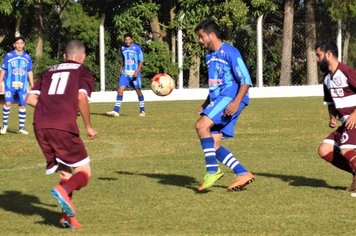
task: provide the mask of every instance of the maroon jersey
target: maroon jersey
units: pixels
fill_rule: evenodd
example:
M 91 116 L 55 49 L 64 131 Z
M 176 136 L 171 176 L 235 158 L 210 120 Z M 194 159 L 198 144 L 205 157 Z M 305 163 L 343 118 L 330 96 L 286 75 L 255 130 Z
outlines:
M 339 63 L 337 68 L 334 74 L 332 76 L 330 73 L 325 76 L 324 81 L 324 102 L 327 104 L 334 104 L 339 114 L 338 115 L 341 121 L 345 121 L 348 117 L 356 108 L 356 70 L 349 66 L 341 63 Z
M 78 96 L 79 92 L 85 92 L 89 97 L 94 88 L 95 84 L 93 75 L 89 69 L 83 65 L 73 61 L 66 61 L 66 62 L 53 66 L 42 73 L 30 92 L 39 95 L 38 101 L 35 107 L 34 116 L 34 130 L 48 128 L 57 129 L 79 134 L 79 129 L 76 121 L 78 108 Z

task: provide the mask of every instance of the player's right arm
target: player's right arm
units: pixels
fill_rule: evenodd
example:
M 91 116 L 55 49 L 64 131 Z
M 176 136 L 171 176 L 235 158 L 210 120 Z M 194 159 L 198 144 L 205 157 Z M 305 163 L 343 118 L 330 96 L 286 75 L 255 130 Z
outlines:
M 210 101 L 210 97 L 208 94 L 208 96 L 201 106 L 199 108 L 198 112 L 199 114 L 209 105 Z
M 78 99 L 78 104 L 79 110 L 81 114 L 85 127 L 86 128 L 88 137 L 91 139 L 95 138 L 95 137 L 97 134 L 96 130 L 92 127 L 90 119 L 90 114 L 89 103 L 87 95 L 85 92 L 79 92 Z
M 0 71 L 0 93 L 4 92 L 4 83 L 3 85 L 5 72 L 3 69 Z

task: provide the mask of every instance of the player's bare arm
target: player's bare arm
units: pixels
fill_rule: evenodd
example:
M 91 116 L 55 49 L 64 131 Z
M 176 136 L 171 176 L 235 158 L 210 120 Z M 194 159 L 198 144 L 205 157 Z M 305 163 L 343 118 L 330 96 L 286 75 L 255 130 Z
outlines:
M 134 73 L 133 77 L 136 78 L 139 74 L 143 65 L 143 62 L 140 61 L 137 69 Z
M 35 107 L 38 101 L 38 96 L 37 94 L 29 93 L 26 98 L 26 103 L 31 106 L 34 107 Z
M 79 92 L 78 99 L 79 105 L 78 103 L 79 110 L 83 119 L 84 124 L 86 128 L 88 137 L 91 139 L 95 138 L 95 137 L 97 134 L 96 130 L 92 127 L 90 120 L 90 113 L 89 104 L 87 96 L 87 94 L 83 92 Z
M 199 107 L 198 111 L 199 115 L 203 110 L 204 108 L 205 110 L 206 106 L 208 106 L 210 102 L 210 96 L 207 96 L 207 97 L 203 104 Z
M 28 74 L 29 83 L 31 88 L 33 87 L 34 83 L 33 76 L 33 72 L 31 71 L 29 71 Z
M 238 110 L 240 103 L 244 97 L 247 93 L 250 86 L 248 85 L 242 84 L 240 87 L 238 92 L 235 98 L 228 106 L 224 113 L 229 116 L 233 115 Z
M 348 129 L 352 129 L 356 128 L 356 110 L 354 110 L 347 119 L 345 123 L 345 127 Z
M 338 117 L 337 116 L 337 112 L 336 108 L 334 104 L 330 104 L 329 106 L 328 104 L 329 119 L 330 117 L 329 122 L 329 127 L 331 128 L 335 128 L 337 125 L 337 121 Z
M 3 92 L 4 91 L 3 87 L 4 88 L 3 84 L 4 74 L 5 76 L 5 71 L 4 70 L 0 70 L 0 92 Z

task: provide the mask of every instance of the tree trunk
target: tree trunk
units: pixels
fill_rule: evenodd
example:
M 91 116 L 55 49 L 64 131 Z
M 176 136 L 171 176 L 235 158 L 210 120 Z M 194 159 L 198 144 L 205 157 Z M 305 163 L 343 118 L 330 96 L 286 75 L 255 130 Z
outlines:
M 201 60 L 199 56 L 195 55 L 192 58 L 192 62 L 189 69 L 189 75 L 188 88 L 199 88 L 200 82 L 200 66 Z
M 348 61 L 348 55 L 350 40 L 351 36 L 350 31 L 351 30 L 349 26 L 350 26 L 348 23 L 347 25 L 344 36 L 343 50 L 342 55 L 342 61 L 343 63 L 347 63 Z
M 171 30 L 171 60 L 172 64 L 176 64 L 176 39 L 177 41 L 175 31 Z M 175 18 L 176 14 L 175 11 L 177 6 L 173 5 L 170 10 L 170 22 L 173 22 Z
M 286 0 L 284 8 L 284 15 L 283 36 L 282 54 L 281 69 L 281 73 L 279 85 L 282 86 L 286 86 L 291 85 L 291 64 L 292 52 L 293 30 L 294 6 L 294 0 Z
M 16 18 L 15 33 L 15 37 L 16 37 L 21 35 L 21 33 L 20 29 L 22 16 L 18 10 L 16 13 Z
M 37 63 L 40 62 L 40 59 L 43 55 L 44 40 L 43 39 L 43 22 L 42 9 L 42 5 L 40 4 L 36 4 L 34 5 L 35 17 L 35 30 L 37 38 L 35 54 L 36 59 Z
M 317 65 L 315 53 L 316 37 L 316 33 L 315 10 L 315 0 L 305 0 L 305 9 L 306 13 L 305 18 L 305 33 L 306 31 L 305 40 L 306 44 L 307 76 L 307 84 L 309 85 L 313 85 L 318 84 L 318 80 Z
M 158 16 L 155 16 L 151 18 L 150 24 L 153 35 L 153 40 L 157 42 L 163 42 L 163 35 L 159 22 Z

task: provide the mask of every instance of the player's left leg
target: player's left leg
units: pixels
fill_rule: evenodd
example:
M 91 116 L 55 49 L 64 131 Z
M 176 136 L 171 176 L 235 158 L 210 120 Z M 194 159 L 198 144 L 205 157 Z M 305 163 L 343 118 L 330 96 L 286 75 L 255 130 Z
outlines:
M 141 81 L 141 77 L 137 77 L 136 79 L 132 81 L 133 86 L 137 94 L 139 103 L 139 108 L 140 116 L 145 116 L 145 110 L 144 101 L 144 97 L 141 89 L 142 85 Z
M 27 114 L 26 109 L 26 104 L 25 99 L 26 101 L 27 92 L 19 91 L 18 92 L 18 100 L 19 110 L 18 114 L 19 122 L 19 133 L 27 135 L 28 133 L 25 129 L 25 123 Z

